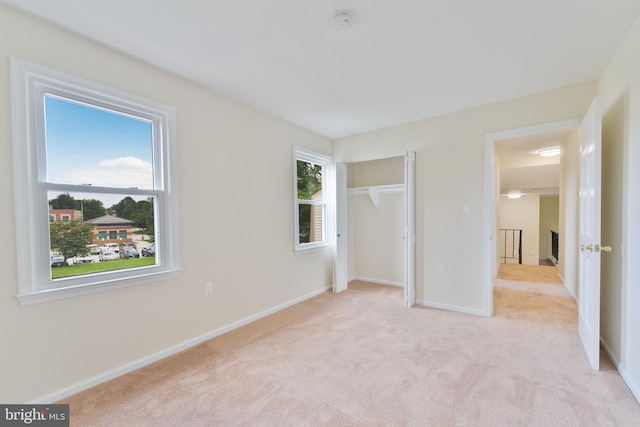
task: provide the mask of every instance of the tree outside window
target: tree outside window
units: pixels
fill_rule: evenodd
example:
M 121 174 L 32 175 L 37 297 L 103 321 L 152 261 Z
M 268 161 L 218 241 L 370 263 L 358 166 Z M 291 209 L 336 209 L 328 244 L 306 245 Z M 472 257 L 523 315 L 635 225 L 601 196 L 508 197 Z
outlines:
M 311 201 L 322 201 L 322 166 L 301 160 L 297 160 L 298 199 L 301 201 L 313 200 Z M 307 243 L 321 241 L 323 240 L 322 211 L 323 209 L 322 205 L 307 204 L 303 202 L 299 204 L 299 239 L 300 243 Z
M 296 236 L 295 245 L 296 251 L 328 246 L 329 242 L 327 238 L 327 209 L 326 185 L 329 168 L 331 164 L 331 158 L 327 156 L 296 147 L 294 160 L 295 174 L 295 230 Z

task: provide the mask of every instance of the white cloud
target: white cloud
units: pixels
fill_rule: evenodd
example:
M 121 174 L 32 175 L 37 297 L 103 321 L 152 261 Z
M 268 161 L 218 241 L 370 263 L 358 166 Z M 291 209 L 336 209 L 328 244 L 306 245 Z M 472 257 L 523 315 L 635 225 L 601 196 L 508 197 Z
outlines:
M 98 163 L 97 166 L 101 168 L 110 169 L 136 170 L 145 171 L 151 174 L 152 170 L 152 165 L 151 163 L 135 157 L 129 156 L 115 159 L 106 159 Z
M 79 185 L 84 184 L 94 186 L 123 188 L 122 195 L 101 195 L 88 193 L 84 194 L 78 193 L 71 194 L 77 199 L 85 198 L 102 200 L 105 207 L 109 207 L 118 202 L 127 194 L 128 188 L 153 189 L 153 169 L 151 163 L 138 158 L 129 156 L 113 159 L 106 159 L 99 162 L 94 167 L 69 169 L 50 173 L 50 182 Z M 56 197 L 60 193 L 50 193 L 49 199 Z M 146 198 L 142 196 L 134 197 L 135 200 Z
M 73 184 L 85 184 L 95 186 L 99 186 L 125 188 L 130 188 L 134 187 L 143 189 L 145 188 L 149 189 L 153 187 L 153 171 L 151 163 L 132 156 L 113 159 L 106 159 L 97 163 L 95 167 L 89 168 L 81 168 L 65 170 L 51 176 L 50 179 L 54 182 Z

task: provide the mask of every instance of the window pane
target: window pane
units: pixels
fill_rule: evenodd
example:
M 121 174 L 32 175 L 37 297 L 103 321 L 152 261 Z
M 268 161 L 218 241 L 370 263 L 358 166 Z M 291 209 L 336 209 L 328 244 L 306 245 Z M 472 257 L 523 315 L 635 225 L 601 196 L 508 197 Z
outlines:
M 51 278 L 56 279 L 100 272 L 156 265 L 154 220 L 156 203 L 154 197 L 89 193 L 58 193 L 50 191 L 48 195 L 49 209 L 48 216 L 53 219 L 49 224 L 51 257 Z M 62 217 L 68 217 L 70 221 L 64 221 Z M 124 246 L 128 246 L 125 253 Z
M 319 205 L 299 204 L 299 243 L 308 243 L 324 241 L 323 223 L 324 211 L 324 205 Z
M 297 160 L 297 184 L 298 200 L 322 200 L 322 166 L 301 160 Z
M 47 182 L 80 185 L 87 185 L 122 188 L 153 188 L 153 127 L 152 122 L 91 107 L 75 102 L 48 95 L 45 99 Z
M 177 162 L 173 151 L 177 149 L 175 124 L 176 108 L 168 106 L 13 57 L 10 61 L 12 95 L 10 100 L 15 127 L 12 138 L 15 206 L 15 231 L 20 238 L 15 241 L 19 290 L 17 297 L 21 305 L 26 305 L 102 291 L 115 287 L 131 286 L 175 277 L 180 274 L 178 205 Z M 98 253 L 102 245 L 109 243 L 108 229 L 95 230 L 88 236 L 84 229 L 74 235 L 79 225 L 88 225 L 99 216 L 91 216 L 96 204 L 86 203 L 49 207 L 48 202 L 58 198 L 62 192 L 69 192 L 73 201 L 97 199 L 102 216 L 110 214 L 134 221 L 132 232 L 119 243 L 133 255 L 133 242 L 150 246 L 144 255 L 153 264 L 136 268 L 132 263 L 122 266 L 122 259 L 108 262 L 87 263 L 92 266 L 102 264 L 112 271 L 71 271 L 67 267 L 68 256 L 60 254 L 51 260 L 50 249 L 72 255 L 72 260 L 83 252 Z M 138 209 L 132 217 L 120 212 L 129 207 L 128 198 L 137 205 L 148 199 L 149 214 L 142 215 Z M 67 222 L 48 213 L 56 209 L 72 210 Z M 156 240 L 161 245 L 159 257 L 154 257 Z M 86 240 L 71 244 L 78 235 Z M 117 226 L 118 236 L 127 227 Z M 51 269 L 50 265 L 62 266 Z

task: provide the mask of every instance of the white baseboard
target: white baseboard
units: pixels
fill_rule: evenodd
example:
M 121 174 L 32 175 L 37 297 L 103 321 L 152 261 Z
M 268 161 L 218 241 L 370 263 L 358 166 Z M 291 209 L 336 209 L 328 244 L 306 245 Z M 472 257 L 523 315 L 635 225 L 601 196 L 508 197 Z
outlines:
M 619 360 L 614 354 L 607 342 L 601 338 L 600 341 L 603 349 L 610 359 L 614 365 L 616 369 L 626 384 L 637 401 L 640 403 L 640 386 L 633 381 L 629 376 L 621 365 Z
M 568 287 L 563 276 L 558 272 L 557 275 L 558 277 L 561 281 L 565 289 L 572 298 L 577 302 L 577 297 L 573 291 Z
M 141 368 L 145 366 L 173 355 L 190 348 L 230 331 L 246 325 L 267 316 L 304 301 L 331 290 L 330 286 L 311 293 L 258 313 L 191 339 L 134 361 L 127 364 L 111 370 L 52 393 L 38 398 L 27 403 L 30 404 L 49 404 L 59 401 L 95 386 Z
M 350 280 L 355 280 L 368 282 L 378 284 L 394 286 L 399 287 L 404 287 L 404 283 L 402 282 L 398 282 L 383 280 L 372 278 L 357 276 Z
M 422 300 L 416 300 L 416 304 L 428 307 L 442 309 L 452 311 L 479 316 L 488 317 L 484 310 L 458 306 L 451 305 L 437 302 Z
M 607 342 L 601 337 L 600 338 L 600 345 L 601 343 L 603 349 L 607 355 L 611 360 L 615 368 L 619 371 L 620 369 L 620 364 L 619 360 L 614 354 L 611 348 Z
M 578 300 L 577 297 L 574 291 L 568 287 L 564 282 L 563 280 L 563 284 L 565 288 L 565 289 L 568 293 L 573 299 L 577 304 Z
M 624 369 L 618 369 L 618 371 L 638 403 L 640 404 L 640 385 L 636 384 L 629 376 Z

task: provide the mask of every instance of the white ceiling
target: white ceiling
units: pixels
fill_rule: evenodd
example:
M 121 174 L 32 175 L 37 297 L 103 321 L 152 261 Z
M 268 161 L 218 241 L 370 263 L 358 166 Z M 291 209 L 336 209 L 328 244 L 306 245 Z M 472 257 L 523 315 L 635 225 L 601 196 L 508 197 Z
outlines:
M 560 167 L 561 156 L 543 157 L 539 155 L 540 151 L 549 148 L 564 148 L 566 142 L 573 138 L 577 138 L 580 134 L 574 129 L 541 133 L 498 141 L 495 146 L 500 166 L 500 194 L 506 194 L 512 191 L 520 192 L 524 194 L 559 195 Z
M 502 170 L 500 175 L 501 187 L 500 191 L 503 195 L 514 191 L 526 195 L 532 195 L 536 194 L 543 195 L 559 195 L 560 164 L 549 165 L 533 166 L 517 168 L 509 168 Z
M 143 60 L 183 76 L 265 112 L 331 138 L 355 134 L 555 88 L 596 79 L 640 11 L 639 0 L 547 0 L 525 1 L 503 0 L 231 0 L 0 0 Z M 349 31 L 335 31 L 328 21 L 339 9 L 350 9 L 355 23 Z

